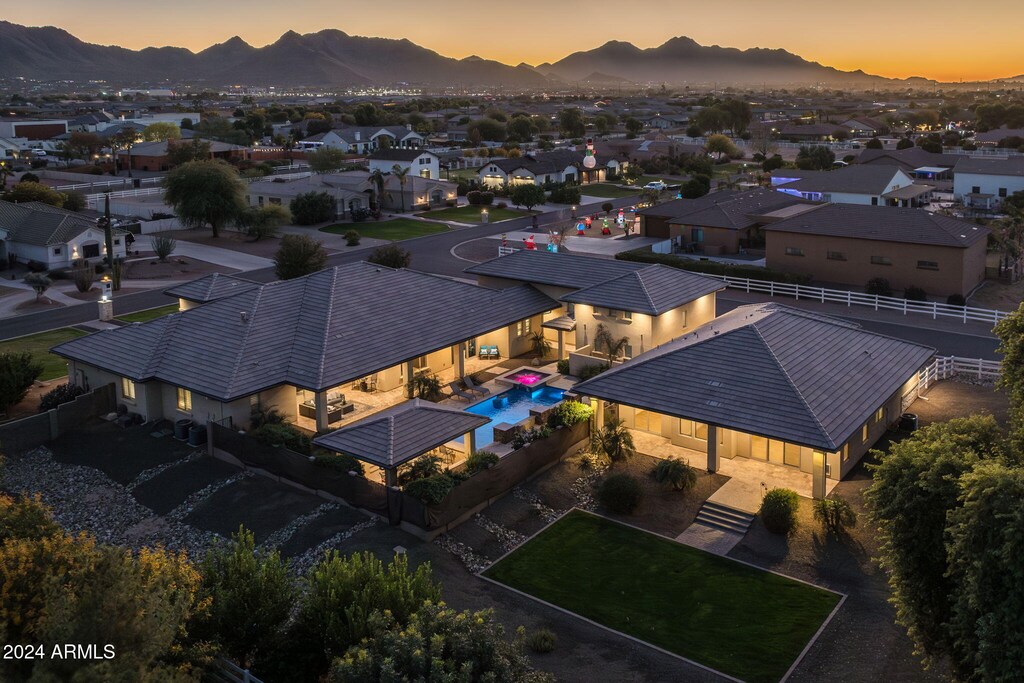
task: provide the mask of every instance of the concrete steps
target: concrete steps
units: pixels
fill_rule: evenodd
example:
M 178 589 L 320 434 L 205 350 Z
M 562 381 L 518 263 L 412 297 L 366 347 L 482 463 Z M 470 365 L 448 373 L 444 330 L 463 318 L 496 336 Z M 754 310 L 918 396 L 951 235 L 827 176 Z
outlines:
M 741 534 L 745 534 L 754 520 L 754 516 L 746 512 L 717 503 L 706 501 L 695 518 L 695 522 L 714 528 Z

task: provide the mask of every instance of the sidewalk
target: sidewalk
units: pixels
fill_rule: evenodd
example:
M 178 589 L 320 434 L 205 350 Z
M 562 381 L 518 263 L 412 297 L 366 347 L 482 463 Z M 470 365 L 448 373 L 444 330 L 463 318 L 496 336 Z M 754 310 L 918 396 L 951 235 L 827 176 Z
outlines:
M 175 256 L 187 256 L 210 263 L 243 271 L 273 267 L 273 260 L 229 249 L 200 244 L 178 239 L 174 253 Z

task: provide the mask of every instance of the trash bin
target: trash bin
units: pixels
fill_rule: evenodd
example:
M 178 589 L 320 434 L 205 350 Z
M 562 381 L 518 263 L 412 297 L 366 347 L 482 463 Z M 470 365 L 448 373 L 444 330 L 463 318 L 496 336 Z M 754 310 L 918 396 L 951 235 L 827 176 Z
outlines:
M 206 443 L 207 437 L 207 430 L 205 426 L 192 425 L 188 431 L 188 443 L 192 446 L 199 446 Z
M 178 419 L 174 425 L 174 438 L 183 441 L 188 439 L 189 435 L 189 430 L 193 425 L 193 421 L 190 419 Z
M 911 413 L 905 413 L 901 415 L 900 424 L 901 430 L 914 432 L 919 428 L 919 420 L 918 415 Z

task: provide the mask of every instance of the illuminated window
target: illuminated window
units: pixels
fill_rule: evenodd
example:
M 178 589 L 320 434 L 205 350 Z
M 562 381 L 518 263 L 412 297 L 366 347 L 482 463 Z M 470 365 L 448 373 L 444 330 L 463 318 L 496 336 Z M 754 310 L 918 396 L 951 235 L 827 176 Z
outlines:
M 867 423 L 862 426 L 862 442 L 865 443 L 868 441 L 869 435 L 869 427 Z
M 885 419 L 886 415 L 886 409 L 883 405 L 875 412 L 874 419 L 875 423 L 881 422 Z
M 181 411 L 191 411 L 192 407 L 192 398 L 190 390 L 178 387 L 177 390 L 177 409 Z
M 123 398 L 126 400 L 130 400 L 134 401 L 136 397 L 136 391 L 135 382 L 127 378 L 121 378 L 121 386 Z
M 694 423 L 690 420 L 684 419 L 680 419 L 678 428 L 679 430 L 679 434 L 683 436 L 692 436 Z
M 707 440 L 708 428 L 708 424 L 696 422 L 695 425 L 695 437 L 702 440 Z

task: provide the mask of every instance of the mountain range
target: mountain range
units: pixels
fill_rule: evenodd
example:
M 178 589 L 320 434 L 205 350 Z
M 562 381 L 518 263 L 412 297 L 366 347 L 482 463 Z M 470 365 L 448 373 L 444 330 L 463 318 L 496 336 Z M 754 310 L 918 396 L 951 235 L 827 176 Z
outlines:
M 595 49 L 573 53 L 551 64 L 512 66 L 474 56 L 455 60 L 406 40 L 353 36 L 333 28 L 303 35 L 289 30 L 273 43 L 257 49 L 237 36 L 198 52 L 176 47 L 147 48 L 138 50 L 87 43 L 56 27 L 27 27 L 0 20 L 0 74 L 39 80 L 99 80 L 123 84 L 158 82 L 304 86 L 340 88 L 374 84 L 483 85 L 535 88 L 578 82 L 591 84 L 658 83 L 677 85 L 701 83 L 775 85 L 803 83 L 825 83 L 847 85 L 881 85 L 892 81 L 858 71 L 846 72 L 812 62 L 781 49 L 739 49 L 701 45 L 686 37 L 674 38 L 657 47 L 642 49 L 627 42 L 611 41 Z

